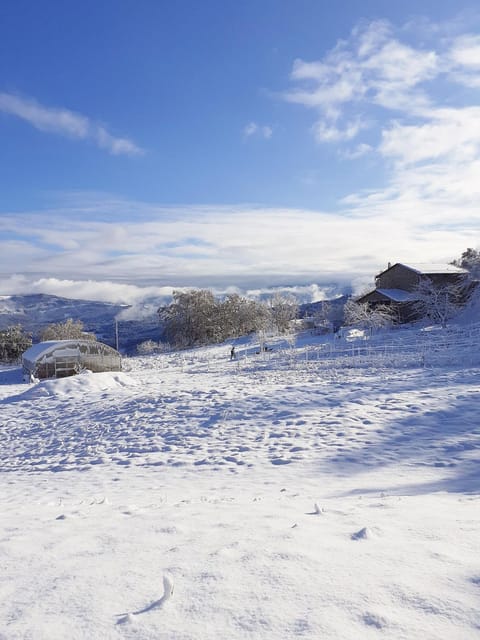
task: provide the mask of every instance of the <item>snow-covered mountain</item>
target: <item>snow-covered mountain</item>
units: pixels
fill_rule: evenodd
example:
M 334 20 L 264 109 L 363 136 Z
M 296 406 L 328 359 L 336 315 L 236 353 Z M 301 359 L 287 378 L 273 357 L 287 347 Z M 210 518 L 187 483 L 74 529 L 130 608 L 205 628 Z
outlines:
M 40 332 L 47 324 L 62 322 L 69 318 L 82 321 L 86 331 L 93 333 L 101 340 L 113 346 L 115 345 L 115 319 L 119 317 L 119 339 L 121 351 L 128 352 L 133 350 L 138 342 L 149 339 L 159 340 L 159 330 L 158 319 L 156 315 L 151 315 L 137 320 L 123 320 L 121 315 L 131 308 L 127 305 L 77 299 L 69 299 L 53 295 L 41 294 L 0 296 L 0 330 L 12 325 L 20 325 L 37 339 Z
M 53 295 L 41 294 L 31 294 L 29 295 L 22 295 L 0 296 L 0 329 L 13 324 L 21 324 L 26 330 L 35 332 L 46 325 L 51 323 L 62 322 L 69 318 L 82 321 L 87 331 L 96 331 L 108 324 L 112 324 L 115 317 L 128 306 L 124 305 L 75 299 L 69 299 Z

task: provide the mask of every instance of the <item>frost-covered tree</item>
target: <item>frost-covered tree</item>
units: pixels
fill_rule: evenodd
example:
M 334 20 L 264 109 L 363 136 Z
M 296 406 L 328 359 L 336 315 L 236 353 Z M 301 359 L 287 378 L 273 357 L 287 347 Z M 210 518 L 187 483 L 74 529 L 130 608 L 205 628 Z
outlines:
M 331 302 L 327 301 L 322 301 L 317 310 L 314 312 L 313 317 L 314 323 L 316 327 L 329 327 L 331 324 L 330 316 L 332 308 Z
M 84 326 L 82 320 L 74 320 L 70 318 L 62 323 L 53 323 L 44 328 L 40 335 L 41 341 L 56 340 L 80 339 L 89 340 L 96 340 L 95 335 L 84 331 Z
M 162 342 L 157 342 L 150 339 L 142 342 L 137 345 L 136 349 L 138 354 L 142 355 L 146 355 L 162 353 L 166 352 L 170 350 L 170 345 L 166 343 Z
M 462 279 L 457 282 L 440 285 L 434 283 L 427 277 L 421 279 L 419 283 L 413 292 L 416 299 L 413 305 L 416 313 L 422 318 L 427 319 L 435 324 L 439 324 L 443 327 L 446 327 L 449 321 L 457 315 L 464 304 L 465 300 L 466 284 Z
M 173 291 L 173 303 L 159 310 L 159 314 L 163 325 L 163 332 L 165 339 L 177 348 L 185 348 L 191 346 L 215 343 L 268 328 L 271 323 L 270 309 L 264 303 L 244 298 L 236 294 L 230 294 L 222 301 L 216 299 L 210 290 L 190 290 L 185 292 L 179 291 Z
M 285 333 L 289 331 L 293 320 L 298 317 L 298 302 L 293 296 L 276 293 L 270 301 L 270 309 L 272 325 L 279 333 Z
M 476 279 L 480 279 L 480 251 L 476 250 L 472 248 L 467 248 L 467 250 L 463 252 L 460 258 L 453 261 L 452 264 L 467 270 L 472 278 Z
M 317 309 L 313 315 L 314 326 L 318 328 L 324 328 L 328 330 L 335 330 L 344 324 L 344 303 L 340 304 L 327 300 L 321 302 Z
M 193 290 L 183 291 L 175 290 L 173 294 L 173 302 L 160 311 L 160 315 L 164 325 L 164 335 L 167 341 L 179 348 L 196 345 L 213 343 L 221 340 L 222 333 L 220 329 L 220 315 L 218 311 L 218 304 L 212 292 L 208 290 Z
M 257 301 L 248 299 L 237 294 L 229 294 L 219 305 L 219 311 L 224 339 L 246 335 L 266 327 L 269 322 L 269 312 L 265 304 Z
M 30 335 L 26 333 L 20 325 L 11 326 L 4 330 L 0 331 L 0 362 L 13 363 L 19 361 L 22 355 L 32 344 L 32 340 Z
M 357 325 L 362 327 L 371 331 L 391 326 L 396 320 L 396 313 L 389 305 L 378 305 L 372 306 L 367 303 L 360 303 L 351 298 L 344 304 L 344 319 L 346 325 Z

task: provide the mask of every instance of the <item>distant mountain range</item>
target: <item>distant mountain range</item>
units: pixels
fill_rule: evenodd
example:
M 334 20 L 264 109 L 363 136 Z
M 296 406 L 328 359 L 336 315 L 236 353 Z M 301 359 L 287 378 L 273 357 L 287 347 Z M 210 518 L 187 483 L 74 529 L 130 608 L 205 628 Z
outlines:
M 77 299 L 69 299 L 49 294 L 30 294 L 24 295 L 0 296 L 0 330 L 13 325 L 19 325 L 32 334 L 34 342 L 38 342 L 41 331 L 49 324 L 63 322 L 69 318 L 82 321 L 87 332 L 94 333 L 99 340 L 112 346 L 116 347 L 116 317 L 132 307 L 126 305 Z M 124 353 L 133 353 L 139 343 L 148 340 L 160 341 L 161 337 L 161 329 L 157 313 L 137 320 L 118 320 L 119 349 Z M 300 305 L 299 312 L 300 317 L 312 315 L 322 306 L 322 301 Z M 342 306 L 346 299 L 346 295 L 329 302 L 333 306 Z
M 126 305 L 76 299 L 69 299 L 57 296 L 44 294 L 0 296 L 0 330 L 12 325 L 20 325 L 27 331 L 31 333 L 34 341 L 38 341 L 41 330 L 49 324 L 63 322 L 69 318 L 82 321 L 87 332 L 95 333 L 98 339 L 112 346 L 116 344 L 115 327 L 115 319 L 121 312 L 131 308 Z M 151 339 L 158 341 L 160 337 L 160 329 L 157 315 L 138 320 L 130 321 L 122 320 L 118 322 L 119 346 L 122 351 L 128 353 L 134 350 L 136 345 L 144 340 Z

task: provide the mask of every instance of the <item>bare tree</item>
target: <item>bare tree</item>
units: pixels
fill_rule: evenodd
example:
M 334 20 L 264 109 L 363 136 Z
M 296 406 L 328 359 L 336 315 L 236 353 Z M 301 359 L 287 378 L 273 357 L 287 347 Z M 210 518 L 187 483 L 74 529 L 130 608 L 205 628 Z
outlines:
M 228 295 L 224 301 L 216 300 L 212 292 L 208 290 L 191 290 L 184 292 L 174 290 L 172 303 L 158 311 L 164 327 L 164 336 L 173 345 L 178 348 L 184 348 L 195 345 L 209 344 L 219 342 L 269 328 L 271 321 L 271 313 L 269 307 L 264 303 L 243 298 L 237 294 Z
M 150 339 L 138 344 L 136 348 L 137 353 L 141 355 L 147 355 L 163 353 L 169 352 L 171 348 L 168 343 L 161 342 L 157 342 Z
M 161 310 L 160 316 L 164 323 L 164 332 L 166 339 L 177 347 L 185 347 L 195 345 L 207 344 L 218 341 L 221 337 L 219 316 L 217 303 L 212 292 L 208 290 L 192 290 L 184 291 L 177 290 L 173 292 L 173 302 L 167 307 Z
M 229 294 L 219 306 L 220 317 L 222 322 L 222 332 L 225 339 L 249 334 L 267 326 L 269 319 L 269 315 L 268 310 L 265 304 L 254 300 L 250 300 L 237 294 Z
M 436 284 L 426 277 L 421 279 L 419 283 L 413 292 L 416 299 L 413 305 L 414 310 L 420 317 L 425 318 L 436 324 L 446 327 L 449 321 L 458 314 L 464 303 L 465 299 L 465 288 L 466 284 L 464 280 L 458 280 L 457 282 L 440 285 Z
M 346 325 L 358 325 L 371 331 L 391 326 L 397 320 L 395 311 L 389 305 L 378 305 L 372 306 L 367 303 L 360 303 L 351 298 L 344 304 L 344 316 Z
M 270 304 L 271 310 L 271 317 L 272 323 L 279 333 L 286 333 L 289 329 L 293 321 L 298 315 L 298 302 L 293 296 L 283 295 L 276 293 L 271 300 Z
M 82 320 L 74 320 L 70 318 L 62 323 L 53 323 L 49 325 L 41 332 L 40 337 L 41 341 L 75 339 L 96 340 L 95 335 L 84 331 L 84 326 Z

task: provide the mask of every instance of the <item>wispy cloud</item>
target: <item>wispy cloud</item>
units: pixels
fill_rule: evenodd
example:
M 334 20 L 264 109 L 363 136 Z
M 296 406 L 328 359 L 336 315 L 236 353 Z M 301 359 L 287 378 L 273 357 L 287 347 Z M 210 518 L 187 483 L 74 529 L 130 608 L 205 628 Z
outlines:
M 408 126 L 415 126 L 415 120 L 423 124 L 431 122 L 438 126 L 439 119 L 445 121 L 452 115 L 452 122 L 469 117 L 459 112 L 467 105 L 455 100 L 456 89 L 452 85 L 448 94 L 450 112 L 446 115 L 442 104 L 446 85 L 462 84 L 472 89 L 480 87 L 480 35 L 464 33 L 436 38 L 429 46 L 416 44 L 414 40 L 406 41 L 412 25 L 399 30 L 385 20 L 360 24 L 352 30 L 349 38 L 340 41 L 320 59 L 314 61 L 294 60 L 291 79 L 295 86 L 283 94 L 284 100 L 315 110 L 318 116 L 311 130 L 318 143 L 348 141 L 358 136 L 362 131 L 378 125 L 378 119 L 385 124 L 383 129 L 396 128 L 399 118 L 408 118 Z M 438 26 L 429 24 L 431 35 L 441 30 Z M 370 114 L 375 109 L 379 110 L 374 118 Z
M 236 206 L 191 206 L 168 208 L 140 202 L 134 202 L 91 194 L 82 202 L 81 194 L 75 194 L 76 202 L 51 210 L 0 215 L 0 235 L 11 236 L 3 242 L 0 257 L 0 272 L 7 276 L 20 275 L 31 281 L 61 280 L 155 287 L 205 286 L 216 288 L 237 287 L 244 290 L 288 283 L 292 285 L 345 283 L 357 277 L 369 278 L 390 260 L 452 260 L 467 247 L 476 245 L 480 199 L 480 187 L 460 206 L 451 207 L 462 176 L 426 175 L 421 177 L 407 168 L 388 189 L 353 195 L 343 203 L 343 213 L 315 210 Z M 437 188 L 430 196 L 431 200 L 422 202 L 425 182 Z M 122 214 L 133 207 L 138 214 L 135 220 L 127 220 Z M 86 296 L 86 290 L 78 288 L 77 295 Z M 473 168 L 469 183 L 474 183 L 475 173 Z M 55 283 L 55 291 L 63 295 L 59 286 Z M 453 214 L 455 218 L 455 228 L 450 225 Z
M 358 120 L 346 123 L 340 128 L 334 125 L 330 124 L 323 120 L 317 121 L 313 127 L 313 131 L 316 141 L 321 142 L 332 142 L 347 141 L 356 137 L 361 129 L 365 128 L 366 124 L 357 119 Z
M 255 122 L 251 121 L 244 127 L 243 132 L 245 138 L 256 136 L 261 137 L 265 139 L 270 139 L 273 134 L 273 128 L 267 125 L 260 125 Z
M 17 117 L 27 122 L 38 130 L 65 136 L 70 138 L 86 140 L 91 140 L 99 147 L 106 150 L 113 155 L 140 155 L 145 152 L 132 141 L 126 138 L 114 136 L 106 130 L 104 126 L 94 122 L 86 116 L 67 109 L 44 106 L 34 100 L 3 92 L 0 96 L 0 112 Z
M 377 21 L 367 25 L 363 24 L 353 29 L 349 39 L 341 41 L 319 61 L 310 62 L 299 59 L 294 62 L 291 78 L 298 86 L 284 93 L 284 100 L 317 110 L 319 116 L 313 128 L 314 136 L 318 142 L 335 142 L 352 139 L 363 129 L 371 125 L 362 111 L 368 105 L 413 114 L 425 109 L 431 102 L 421 85 L 438 75 L 442 69 L 437 51 L 412 46 L 399 41 L 394 35 L 392 26 L 387 21 Z
M 302 105 L 316 113 L 312 132 L 317 143 L 337 144 L 340 156 L 354 160 L 368 153 L 374 156 L 384 176 L 385 183 L 345 198 L 342 202 L 353 219 L 361 218 L 374 234 L 382 217 L 390 226 L 383 237 L 384 246 L 403 260 L 429 256 L 438 260 L 457 254 L 461 244 L 478 247 L 478 226 L 480 222 L 480 107 L 476 91 L 458 91 L 458 84 L 473 90 L 480 86 L 480 37 L 459 21 L 450 30 L 424 21 L 420 34 L 417 24 L 396 28 L 385 20 L 357 25 L 346 40 L 341 41 L 320 59 L 312 61 L 296 60 L 290 77 L 295 87 L 284 94 L 284 100 Z M 382 248 L 374 237 L 366 243 L 378 257 L 382 254 Z M 354 232 L 355 226 L 348 220 L 344 229 Z M 357 140 L 357 146 L 351 150 L 345 143 Z
M 354 149 L 349 149 L 341 150 L 340 155 L 342 157 L 351 160 L 355 160 L 364 156 L 372 152 L 373 150 L 372 146 L 368 144 L 364 143 L 360 143 Z

